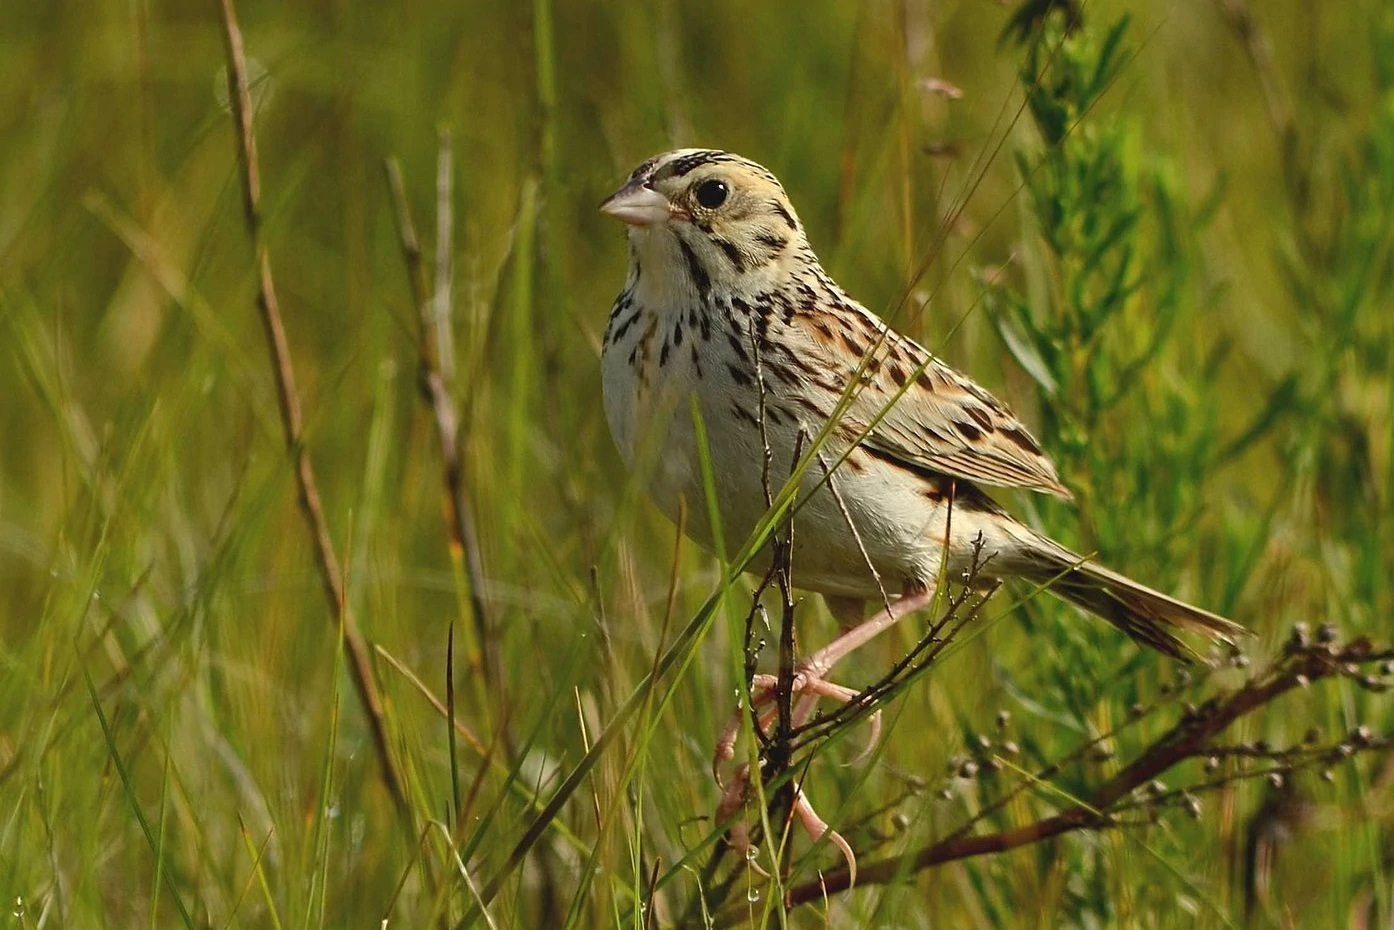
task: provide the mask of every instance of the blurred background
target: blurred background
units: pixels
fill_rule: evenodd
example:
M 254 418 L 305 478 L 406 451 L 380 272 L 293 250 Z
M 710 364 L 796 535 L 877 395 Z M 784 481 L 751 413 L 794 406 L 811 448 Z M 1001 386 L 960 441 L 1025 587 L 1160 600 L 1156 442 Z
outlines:
M 599 404 L 598 339 L 625 272 L 624 232 L 594 208 L 644 157 L 681 144 L 731 149 L 765 164 L 783 180 L 827 269 L 850 293 L 1009 401 L 1040 433 L 1080 505 L 1003 497 L 1016 512 L 1133 576 L 1230 616 L 1255 630 L 1254 662 L 1277 652 L 1297 621 L 1388 639 L 1393 588 L 1394 13 L 1382 3 L 1088 2 L 1029 40 L 1030 11 L 986 0 L 837 3 L 402 2 L 237 3 L 251 73 L 267 244 L 304 408 L 305 434 L 351 609 L 369 643 L 408 811 L 395 807 L 339 650 L 277 415 L 277 389 L 256 308 L 257 273 L 242 209 L 218 4 L 132 0 L 124 3 L 7 4 L 0 17 L 0 600 L 0 894 L 16 926 L 449 926 L 471 906 L 470 886 L 503 875 L 491 913 L 501 926 L 676 925 L 697 893 L 717 793 L 708 770 L 711 743 L 732 705 L 749 586 L 741 582 L 683 670 L 603 757 L 519 869 L 505 863 L 533 816 L 687 621 L 721 585 L 721 567 L 652 510 L 619 464 Z M 911 874 L 787 916 L 791 926 L 1389 926 L 1389 779 L 1378 756 L 1319 780 L 1233 785 L 1202 814 Z M 991 624 L 893 704 L 881 754 L 849 769 L 859 735 L 814 764 L 820 808 L 862 851 L 912 849 L 956 827 L 981 799 L 972 786 L 936 793 L 947 764 L 1003 711 L 1032 764 L 1059 757 L 1171 680 L 1173 666 L 1045 598 L 1000 595 Z M 452 344 L 446 368 L 484 584 L 475 592 L 449 539 L 435 425 L 418 392 L 417 309 L 384 168 L 395 158 Z M 1390 720 L 1379 699 L 1338 681 L 1296 695 L 1235 738 L 1284 742 Z M 863 681 L 915 640 L 908 630 L 848 666 Z M 430 699 L 445 700 L 450 628 L 455 627 L 456 743 Z M 814 598 L 800 606 L 805 641 L 820 644 L 835 628 Z M 649 913 L 635 907 L 656 860 L 674 871 Z M 1059 774 L 1066 794 L 1109 770 L 1101 758 Z M 1045 795 L 1003 810 L 1000 826 L 1048 813 Z M 804 880 L 838 861 L 824 849 L 799 861 Z

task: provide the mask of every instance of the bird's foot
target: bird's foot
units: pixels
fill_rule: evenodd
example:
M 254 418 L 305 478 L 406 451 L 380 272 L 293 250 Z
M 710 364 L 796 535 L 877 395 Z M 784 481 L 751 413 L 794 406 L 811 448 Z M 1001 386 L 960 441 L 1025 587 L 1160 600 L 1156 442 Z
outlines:
M 714 777 L 723 790 L 716 812 L 717 823 L 729 822 L 748 800 L 750 784 L 750 763 L 743 763 L 735 768 L 729 781 L 722 783 L 721 767 L 733 759 L 744 711 L 738 707 L 718 738 L 713 764 Z M 798 668 L 791 683 L 791 724 L 795 727 L 804 726 L 812 716 L 820 698 L 830 698 L 845 704 L 855 700 L 859 694 L 853 689 L 815 677 L 816 668 L 807 662 Z M 855 885 L 856 859 L 849 842 L 822 819 L 801 787 L 797 787 L 791 814 L 814 843 L 825 838 L 838 849 L 847 864 L 851 881 Z M 751 684 L 751 700 L 760 734 L 767 737 L 778 720 L 779 709 L 775 706 L 779 693 L 779 676 L 755 675 Z M 727 842 L 738 852 L 753 862 L 748 825 L 742 820 L 735 820 L 727 833 Z M 870 715 L 871 735 L 867 745 L 850 764 L 856 764 L 869 755 L 879 739 L 882 718 L 878 709 Z
M 856 856 L 847 840 L 819 816 L 800 786 L 796 791 L 791 816 L 797 819 L 801 827 L 814 843 L 826 839 L 839 851 L 847 865 L 851 885 L 855 885 L 857 868 Z M 736 767 L 730 781 L 724 788 L 716 813 L 718 824 L 732 819 L 749 798 L 749 763 Z M 748 827 L 744 821 L 736 820 L 727 833 L 727 842 L 737 853 L 745 857 L 757 871 L 765 874 L 753 857 Z
M 817 670 L 811 663 L 803 663 L 797 669 L 791 683 L 791 697 L 794 701 L 791 724 L 795 727 L 803 726 L 810 720 L 820 698 L 829 698 L 845 704 L 855 700 L 859 694 L 853 689 L 824 680 L 815 674 Z M 750 693 L 756 721 L 761 736 L 768 736 L 778 716 L 777 699 L 779 695 L 779 677 L 774 675 L 758 674 L 752 678 Z M 735 747 L 742 726 L 743 709 L 738 707 L 732 714 L 717 740 L 713 761 L 713 775 L 718 785 L 724 787 L 720 769 L 733 760 Z M 878 743 L 881 727 L 881 717 L 878 709 L 870 715 L 871 735 L 866 746 L 849 764 L 854 765 L 865 759 Z
M 875 616 L 842 633 L 835 640 L 799 664 L 789 685 L 791 705 L 789 726 L 795 730 L 810 722 L 819 700 L 825 697 L 846 704 L 859 698 L 857 691 L 823 679 L 836 662 L 913 612 L 931 604 L 934 596 L 933 588 L 915 588 Z M 746 710 L 738 707 L 722 730 L 716 744 L 713 761 L 713 776 L 723 791 L 717 810 L 718 822 L 730 821 L 748 798 L 750 767 L 747 762 L 737 767 L 729 784 L 722 780 L 721 770 L 735 758 L 735 748 Z M 759 736 L 768 738 L 779 717 L 780 677 L 761 673 L 752 678 L 750 690 L 750 711 Z M 850 873 L 855 877 L 855 857 L 845 839 L 820 818 L 800 786 L 791 813 L 815 840 L 827 837 L 847 859 Z M 881 721 L 879 709 L 870 714 L 871 737 L 866 748 L 849 764 L 856 764 L 868 756 L 879 740 Z M 742 852 L 750 848 L 748 829 L 744 823 L 735 823 L 727 834 L 730 844 Z

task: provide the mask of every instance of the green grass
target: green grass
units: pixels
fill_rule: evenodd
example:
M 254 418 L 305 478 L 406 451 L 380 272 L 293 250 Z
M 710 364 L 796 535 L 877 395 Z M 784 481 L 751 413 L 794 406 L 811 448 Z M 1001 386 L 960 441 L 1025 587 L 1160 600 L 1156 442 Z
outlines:
M 619 463 L 600 408 L 598 340 L 624 272 L 623 234 L 594 209 L 640 159 L 677 143 L 721 146 L 757 158 L 783 179 L 827 268 L 855 295 L 1011 402 L 1038 431 L 1079 499 L 1077 507 L 1008 494 L 1012 509 L 1121 570 L 1249 625 L 1255 667 L 1278 655 L 1297 621 L 1389 642 L 1394 580 L 1394 15 L 1366 0 L 1327 13 L 1296 2 L 1253 5 L 1266 45 L 1247 48 L 1221 4 L 1086 3 L 1081 34 L 998 42 L 1011 13 L 994 5 L 457 3 L 238 5 L 254 87 L 265 231 L 330 534 L 343 568 L 348 614 L 327 604 L 279 422 L 236 166 L 217 4 L 19 5 L 0 14 L 0 474 L 0 897 L 15 928 L 71 927 L 624 926 L 699 924 L 703 906 L 765 926 L 1245 926 L 1332 926 L 1391 918 L 1388 756 L 1361 753 L 1326 782 L 1304 769 L 1282 791 L 1254 778 L 1205 794 L 1198 819 L 1180 812 L 919 871 L 785 912 L 756 871 L 717 849 L 710 751 L 739 691 L 752 579 L 736 575 L 751 541 L 725 538 L 726 564 L 678 537 Z M 1030 786 L 980 823 L 985 832 L 1037 821 L 1095 787 L 1241 670 L 1201 678 L 1170 698 L 1174 668 L 1051 600 L 1007 589 L 942 660 L 889 701 L 882 745 L 853 767 L 865 730 L 853 727 L 811 756 L 808 791 L 867 863 L 932 845 L 1023 778 Z M 452 138 L 453 397 L 485 583 L 477 593 L 448 525 L 437 430 L 417 388 L 417 303 L 382 165 L 398 158 L 429 284 L 434 277 L 439 137 Z M 1236 724 L 1230 743 L 1336 742 L 1359 723 L 1389 733 L 1389 703 L 1340 677 L 1298 690 Z M 339 642 L 350 613 L 369 640 L 406 810 L 393 803 Z M 910 624 L 847 663 L 843 679 L 868 684 L 916 642 Z M 795 831 L 786 838 L 792 888 L 841 863 Z M 965 780 L 944 774 L 984 755 L 980 740 L 1020 747 L 1002 773 Z M 835 629 L 812 597 L 797 608 L 803 646 L 816 648 Z M 1121 726 L 1118 736 L 1033 784 L 1026 775 Z M 1199 759 L 1166 775 L 1170 789 L 1205 778 Z M 436 708 L 453 673 L 454 735 Z M 785 852 L 776 837 L 751 862 L 772 870 Z M 927 77 L 962 88 L 956 102 L 923 91 Z M 1132 704 L 1164 704 L 1126 727 Z

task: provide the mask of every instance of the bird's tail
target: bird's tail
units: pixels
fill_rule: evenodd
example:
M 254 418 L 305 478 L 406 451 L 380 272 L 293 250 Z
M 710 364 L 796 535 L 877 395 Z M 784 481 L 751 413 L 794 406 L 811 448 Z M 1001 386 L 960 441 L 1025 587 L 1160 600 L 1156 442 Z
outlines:
M 1196 634 L 1233 644 L 1235 637 L 1247 635 L 1249 631 L 1233 621 L 1186 603 L 1138 583 L 1097 563 L 1078 556 L 1044 539 L 1049 545 L 1033 553 L 1033 565 L 1026 577 L 1046 586 L 1052 593 L 1105 620 L 1136 640 L 1178 660 L 1189 662 L 1201 657 L 1197 651 L 1174 634 L 1176 629 Z

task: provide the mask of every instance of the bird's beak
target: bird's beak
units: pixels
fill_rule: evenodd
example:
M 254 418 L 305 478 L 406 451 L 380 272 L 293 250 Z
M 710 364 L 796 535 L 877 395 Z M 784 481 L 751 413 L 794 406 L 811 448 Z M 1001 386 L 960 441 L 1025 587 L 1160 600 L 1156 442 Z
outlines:
M 679 212 L 666 197 L 645 184 L 631 183 L 617 191 L 600 204 L 601 212 L 633 226 L 646 227 L 665 223 Z

